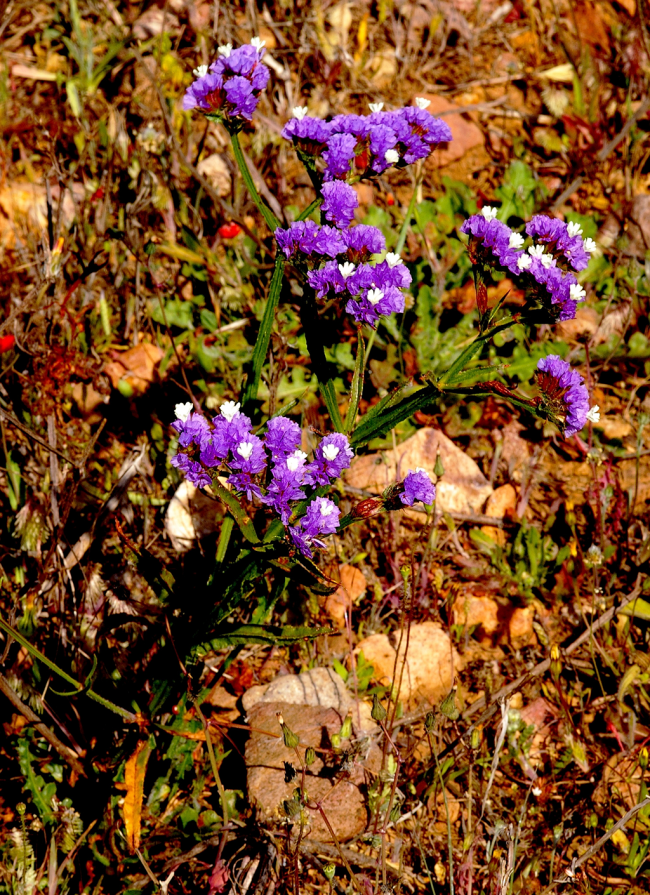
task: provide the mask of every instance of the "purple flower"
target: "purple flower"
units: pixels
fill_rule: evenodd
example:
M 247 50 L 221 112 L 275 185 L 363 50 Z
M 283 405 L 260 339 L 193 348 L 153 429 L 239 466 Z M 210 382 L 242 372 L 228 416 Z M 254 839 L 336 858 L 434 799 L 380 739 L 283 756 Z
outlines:
M 471 216 L 461 225 L 461 232 L 470 235 L 470 257 L 473 263 L 480 262 L 494 266 L 494 261 L 501 267 L 516 275 L 521 274 L 520 257 L 525 253 L 519 250 L 524 241 L 520 235 L 515 233 L 504 223 L 491 216 L 492 209 L 488 208 L 482 213 Z
M 342 471 L 348 468 L 354 455 L 349 443 L 347 436 L 341 433 L 334 433 L 322 439 L 315 452 L 315 459 L 307 468 L 308 482 L 311 484 L 326 485 L 340 477 Z
M 297 250 L 305 255 L 315 255 L 328 256 L 332 258 L 345 251 L 346 247 L 343 234 L 340 230 L 326 225 L 321 227 L 312 220 L 293 222 L 288 229 L 277 228 L 275 234 L 279 247 L 289 259 Z
M 240 442 L 247 440 L 252 428 L 252 423 L 250 418 L 240 412 L 240 403 L 226 402 L 221 406 L 219 415 L 213 419 L 214 426 L 209 443 L 202 445 L 201 454 L 201 460 L 207 467 L 217 466 L 232 453 Z
M 331 180 L 337 178 L 344 177 L 351 171 L 351 164 L 355 156 L 355 152 L 357 141 L 353 135 L 336 133 L 329 137 L 327 141 L 327 149 L 323 151 L 322 156 L 327 165 L 326 172 L 326 177 Z
M 300 519 L 297 525 L 289 527 L 289 533 L 294 543 L 302 553 L 309 558 L 313 557 L 312 546 L 324 546 L 322 542 L 318 539 L 320 535 L 332 534 L 337 530 L 341 512 L 334 502 L 327 498 L 317 497 L 310 504 L 304 517 Z
M 282 458 L 286 457 L 295 452 L 300 447 L 302 434 L 300 426 L 295 422 L 286 417 L 280 416 L 269 420 L 267 424 L 267 433 L 265 439 L 265 444 L 266 448 L 271 454 L 273 459 Z
M 381 254 L 385 249 L 385 239 L 383 233 L 377 227 L 361 224 L 342 232 L 342 237 L 347 247 L 347 257 L 351 262 L 358 263 L 367 260 L 371 254 Z
M 544 287 L 543 291 L 538 289 L 536 293 L 553 322 L 562 322 L 575 318 L 578 298 L 574 297 L 577 281 L 573 273 L 569 272 L 565 273 L 558 267 L 552 257 L 545 253 L 541 255 L 527 255 L 532 259 L 525 272 L 538 284 Z M 530 247 L 533 251 L 538 247 Z
M 321 156 L 331 132 L 330 124 L 318 118 L 308 116 L 300 118 L 293 118 L 283 127 L 282 136 L 286 139 L 292 141 L 297 149 L 311 156 Z
M 183 472 L 187 480 L 192 484 L 199 488 L 206 487 L 213 483 L 210 476 L 199 462 L 191 460 L 185 453 L 181 452 L 171 458 L 171 465 Z
M 304 499 L 306 495 L 301 487 L 306 479 L 306 468 L 305 463 L 307 455 L 299 450 L 295 450 L 290 456 L 279 459 L 273 468 L 272 477 L 267 490 L 267 495 L 263 498 L 264 502 L 273 507 L 285 525 L 289 522 L 292 512 L 291 501 Z
M 225 120 L 250 119 L 257 105 L 261 91 L 266 87 L 270 74 L 268 68 L 261 62 L 265 52 L 262 41 L 256 39 L 250 43 L 234 50 L 229 46 L 219 48 L 220 56 L 210 67 L 208 72 L 204 66 L 196 70 L 197 78 L 190 86 L 183 97 L 183 109 L 187 110 L 197 108 Z
M 259 485 L 252 480 L 252 476 L 250 472 L 243 472 L 230 475 L 227 480 L 235 490 L 245 492 L 249 500 L 253 500 L 253 495 L 261 499 L 262 493 Z
M 578 372 L 572 369 L 568 363 L 558 356 L 550 355 L 538 361 L 537 367 L 536 380 L 541 392 L 540 401 L 553 415 L 561 421 L 564 436 L 568 438 L 580 431 L 585 425 L 590 409 L 588 392 L 583 379 Z
M 425 470 L 419 467 L 415 471 L 409 470 L 404 480 L 404 491 L 400 496 L 401 503 L 408 506 L 412 506 L 417 500 L 429 505 L 434 502 L 436 494 L 436 489 Z
M 252 474 L 256 474 L 262 471 L 267 465 L 267 457 L 262 439 L 252 434 L 246 434 L 239 443 L 237 443 L 232 451 L 232 457 L 230 461 L 230 466 L 243 472 Z
M 211 435 L 211 430 L 208 422 L 201 413 L 192 412 L 184 419 L 178 418 L 172 422 L 172 426 L 179 434 L 179 446 L 184 447 L 196 444 L 202 447 L 209 442 Z
M 347 227 L 353 219 L 355 210 L 358 206 L 358 200 L 355 190 L 349 184 L 338 181 L 331 181 L 323 184 L 321 191 L 323 198 L 321 209 L 327 219 L 338 227 Z
M 535 215 L 526 226 L 526 231 L 529 236 L 536 237 L 539 241 L 548 245 L 551 254 L 564 258 L 575 271 L 584 270 L 588 265 L 591 256 L 585 249 L 584 243 L 579 225 L 571 224 L 543 215 Z

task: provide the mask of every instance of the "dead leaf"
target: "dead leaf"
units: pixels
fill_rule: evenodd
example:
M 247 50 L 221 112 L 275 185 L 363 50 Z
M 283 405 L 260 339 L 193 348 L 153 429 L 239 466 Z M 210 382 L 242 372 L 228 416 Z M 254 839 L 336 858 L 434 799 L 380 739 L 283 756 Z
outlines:
M 198 172 L 205 177 L 214 187 L 218 195 L 222 197 L 229 195 L 231 190 L 231 174 L 227 164 L 223 156 L 218 153 L 213 153 L 200 161 L 197 166 Z
M 104 371 L 109 377 L 114 388 L 126 387 L 136 394 L 143 394 L 155 378 L 157 365 L 163 356 L 163 351 L 157 346 L 145 341 L 122 353 L 113 352 L 114 361 L 105 364 Z
M 575 318 L 557 324 L 556 331 L 558 339 L 570 341 L 577 341 L 580 336 L 592 336 L 597 332 L 601 317 L 595 308 L 583 305 L 578 306 Z
M 326 597 L 323 608 L 326 614 L 340 627 L 346 627 L 346 614 L 349 614 L 352 605 L 365 594 L 367 587 L 367 582 L 362 572 L 357 568 L 348 564 L 342 564 L 339 568 L 340 584 L 334 593 Z
M 139 846 L 140 840 L 141 818 L 144 784 L 147 764 L 151 751 L 148 739 L 139 741 L 134 752 L 126 762 L 124 780 L 126 791 L 123 807 L 123 813 L 128 847 L 133 854 Z
M 196 541 L 218 530 L 220 523 L 219 503 L 204 494 L 192 484 L 185 480 L 181 484 L 170 501 L 165 518 L 165 528 L 175 550 L 180 553 L 188 551 L 195 545 Z
M 443 115 L 443 120 L 449 125 L 453 138 L 451 142 L 436 150 L 430 157 L 430 164 L 434 167 L 443 167 L 457 161 L 473 148 L 482 146 L 484 141 L 483 134 L 479 127 L 472 121 L 467 121 L 459 111 Z M 435 116 L 447 111 L 457 105 L 436 94 L 423 94 L 424 98 L 431 101 L 427 111 Z

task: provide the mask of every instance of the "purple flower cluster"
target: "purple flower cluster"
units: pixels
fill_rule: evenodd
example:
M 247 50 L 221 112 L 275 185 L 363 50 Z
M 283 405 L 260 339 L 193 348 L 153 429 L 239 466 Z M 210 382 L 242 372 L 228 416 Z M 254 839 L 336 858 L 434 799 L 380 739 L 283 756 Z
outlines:
M 403 290 L 411 284 L 411 276 L 398 255 L 389 252 L 384 261 L 375 264 L 329 261 L 321 268 L 308 273 L 308 282 L 321 298 L 332 292 L 347 299 L 346 308 L 356 321 L 366 323 L 375 327 L 380 316 L 403 312 L 405 303 Z
M 404 492 L 400 495 L 400 499 L 403 505 L 412 506 L 416 501 L 420 501 L 430 506 L 434 502 L 436 495 L 436 489 L 425 470 L 419 467 L 415 471 L 409 470 L 403 482 Z
M 498 210 L 485 206 L 479 214 L 471 216 L 461 225 L 461 231 L 470 236 L 469 250 L 472 263 L 478 263 L 508 271 L 522 280 L 529 294 L 539 300 L 553 321 L 566 321 L 575 317 L 578 302 L 585 298 L 585 290 L 579 285 L 574 273 L 587 267 L 590 253 L 597 248 L 591 239 L 583 240 L 580 227 L 541 215 L 534 216 L 526 226 L 527 235 L 539 238 L 539 242 L 524 249 L 524 237 L 495 218 Z M 561 260 L 573 269 L 565 269 L 557 264 Z
M 307 116 L 304 107 L 293 110 L 295 117 L 285 125 L 282 134 L 303 154 L 313 157 L 322 157 L 325 163 L 324 180 L 345 180 L 350 176 L 369 176 L 379 174 L 394 164 L 406 165 L 428 156 L 438 144 L 452 139 L 449 127 L 443 120 L 433 117 L 426 109 L 429 101 L 418 99 L 415 106 L 384 112 L 381 104 L 371 105 L 371 114 L 366 116 L 353 114 L 337 115 L 329 121 Z
M 250 120 L 257 106 L 260 94 L 267 84 L 270 75 L 269 70 L 262 62 L 265 51 L 263 47 L 265 42 L 256 37 L 251 43 L 234 49 L 229 44 L 218 48 L 219 58 L 209 66 L 200 66 L 194 73 L 197 77 L 185 93 L 183 100 L 183 110 L 197 108 L 226 120 Z
M 172 424 L 179 437 L 179 451 L 171 460 L 172 465 L 181 470 L 189 481 L 198 487 L 206 487 L 212 483 L 211 470 L 224 465 L 229 473 L 227 481 L 236 490 L 247 494 L 248 499 L 256 497 L 275 510 L 285 525 L 289 523 L 295 508 L 295 503 L 308 497 L 307 488 L 311 492 L 318 487 L 331 484 L 350 466 L 353 454 L 346 436 L 338 432 L 324 437 L 316 449 L 312 463 L 307 463 L 307 455 L 300 448 L 302 433 L 297 423 L 284 417 L 269 419 L 263 438 L 253 434 L 251 418 L 240 412 L 240 404 L 226 402 L 210 423 L 202 414 L 194 411 L 190 403 L 176 405 L 176 418 Z M 333 533 L 338 525 L 339 511 L 331 501 L 316 498 L 309 506 L 306 514 L 289 532 L 295 544 L 309 557 L 317 536 Z
M 588 419 L 598 419 L 597 408 L 590 412 L 589 395 L 583 379 L 578 372 L 572 369 L 568 363 L 558 356 L 550 355 L 539 361 L 537 365 L 536 380 L 541 392 L 540 402 L 555 418 L 560 420 L 565 437 L 569 437 L 581 431 Z

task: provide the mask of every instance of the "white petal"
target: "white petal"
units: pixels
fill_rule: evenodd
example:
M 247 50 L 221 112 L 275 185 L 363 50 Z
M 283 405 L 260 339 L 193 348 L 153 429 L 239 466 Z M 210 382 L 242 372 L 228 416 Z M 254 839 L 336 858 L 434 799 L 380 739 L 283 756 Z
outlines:
M 393 268 L 403 262 L 400 255 L 396 253 L 388 252 L 385 257 L 387 263 L 389 268 Z
M 301 120 L 308 115 L 308 106 L 297 106 L 292 109 L 292 114 L 295 119 Z
M 379 303 L 383 299 L 384 295 L 383 291 L 377 288 L 375 289 L 370 289 L 366 296 L 368 300 L 373 306 Z
M 346 262 L 338 265 L 339 272 L 344 279 L 346 279 L 352 275 L 356 271 L 356 266 L 350 262 Z
M 222 45 L 218 47 L 218 54 L 225 57 L 229 57 L 233 49 L 232 44 L 228 43 L 229 44 Z
M 186 422 L 193 410 L 193 405 L 190 401 L 186 403 L 180 403 L 175 405 L 175 417 L 183 422 Z
M 587 418 L 590 422 L 595 423 L 600 421 L 600 412 L 599 405 L 594 405 L 587 414 Z
M 384 105 L 383 101 L 378 103 L 369 103 L 369 107 L 372 113 L 378 113 L 382 111 Z
M 340 449 L 336 445 L 332 444 L 328 444 L 323 447 L 322 453 L 325 459 L 329 461 L 333 461 L 339 455 Z
M 259 51 L 265 46 L 266 42 L 258 37 L 251 38 L 251 45 Z
M 586 295 L 585 289 L 581 286 L 577 284 L 572 284 L 570 287 L 570 298 L 576 301 L 581 301 L 585 299 Z
M 567 233 L 569 237 L 573 237 L 578 235 L 582 235 L 582 227 L 576 222 L 570 222 L 567 226 Z
M 524 242 L 524 238 L 519 233 L 513 232 L 509 238 L 509 248 L 518 249 L 522 247 Z
M 252 454 L 254 446 L 252 442 L 241 442 L 237 447 L 237 453 L 245 460 L 249 459 Z
M 229 401 L 221 405 L 220 410 L 220 414 L 230 423 L 239 413 L 241 405 L 237 402 Z
M 208 72 L 208 65 L 201 65 L 197 67 L 197 68 L 193 70 L 193 75 L 198 78 L 204 77 Z
M 421 97 L 415 97 L 415 104 L 418 108 L 422 109 L 426 109 L 431 105 L 431 101 L 425 98 Z
M 583 240 L 583 247 L 587 253 L 591 254 L 597 251 L 598 247 L 594 240 L 589 238 Z
M 396 164 L 400 159 L 399 153 L 393 149 L 388 149 L 385 154 L 385 160 L 391 164 Z
M 522 254 L 517 261 L 517 265 L 520 270 L 527 270 L 531 266 L 532 260 L 529 255 Z
M 488 221 L 496 219 L 498 211 L 497 207 L 485 206 L 481 209 L 480 214 Z

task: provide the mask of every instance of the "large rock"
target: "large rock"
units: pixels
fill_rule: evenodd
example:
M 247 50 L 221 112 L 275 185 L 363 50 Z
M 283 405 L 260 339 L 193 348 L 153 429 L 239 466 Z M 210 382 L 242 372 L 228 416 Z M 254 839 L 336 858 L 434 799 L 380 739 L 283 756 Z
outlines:
M 283 803 L 291 799 L 293 792 L 300 784 L 299 776 L 286 783 L 285 762 L 290 763 L 301 774 L 295 752 L 284 745 L 277 716 L 280 711 L 286 724 L 301 740 L 298 749 L 302 758 L 307 746 L 318 749 L 316 761 L 306 770 L 305 789 L 310 805 L 321 804 L 338 841 L 346 841 L 363 832 L 368 822 L 366 787 L 368 770 L 376 774 L 381 766 L 381 750 L 368 740 L 361 741 L 359 751 L 346 773 L 336 767 L 339 758 L 328 750 L 332 735 L 338 733 L 346 714 L 320 705 L 289 704 L 285 702 L 261 702 L 256 703 L 247 715 L 252 730 L 245 754 L 247 769 L 248 796 L 260 822 L 287 822 Z M 316 807 L 305 810 L 307 826 L 303 834 L 318 841 L 332 842 L 331 833 Z
M 346 480 L 349 485 L 378 494 L 397 480 L 403 480 L 409 469 L 424 468 L 435 482 L 434 467 L 439 453 L 444 467 L 444 475 L 437 484 L 436 511 L 470 514 L 480 513 L 485 502 L 492 493 L 492 488 L 474 460 L 461 450 L 439 430 L 425 427 L 397 446 L 396 450 L 388 450 L 381 453 L 365 455 L 355 458 L 346 475 Z
M 393 676 L 396 668 L 398 681 L 406 657 L 398 699 L 408 708 L 414 708 L 423 704 L 438 705 L 451 691 L 455 674 L 461 667 L 461 659 L 451 643 L 449 636 L 437 623 L 428 621 L 411 626 L 408 642 L 405 634 L 399 650 L 399 660 L 396 665 L 398 631 L 390 638 L 385 634 L 374 634 L 363 640 L 356 647 L 356 652 L 363 652 L 365 659 L 373 665 L 376 679 L 390 687 L 394 682 Z

